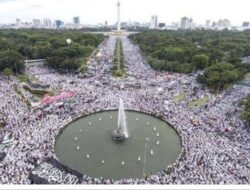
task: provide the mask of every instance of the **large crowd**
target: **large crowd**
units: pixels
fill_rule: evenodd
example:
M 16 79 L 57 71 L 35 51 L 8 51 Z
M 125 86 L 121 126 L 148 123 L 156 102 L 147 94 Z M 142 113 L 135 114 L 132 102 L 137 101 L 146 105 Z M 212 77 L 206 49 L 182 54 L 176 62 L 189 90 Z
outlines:
M 125 60 L 125 69 L 128 76 L 125 80 L 111 77 L 112 59 L 115 43 L 115 36 L 107 39 L 97 48 L 98 56 L 94 55 L 89 61 L 89 67 L 85 76 L 71 75 L 62 75 L 40 64 L 28 69 L 28 74 L 50 85 L 53 91 L 74 91 L 76 95 L 69 99 L 62 100 L 62 104 L 52 103 L 49 107 L 42 104 L 36 107 L 29 107 L 18 92 L 23 92 L 18 81 L 14 77 L 10 79 L 0 76 L 0 92 L 1 102 L 0 106 L 1 120 L 5 126 L 0 129 L 0 153 L 5 153 L 5 157 L 0 162 L 0 184 L 29 184 L 28 174 L 47 157 L 56 157 L 54 150 L 55 139 L 63 127 L 76 118 L 102 110 L 117 109 L 119 97 L 124 100 L 126 109 L 142 111 L 162 118 L 167 121 L 178 131 L 182 141 L 182 152 L 175 164 L 143 179 L 122 179 L 117 181 L 93 178 L 83 175 L 83 184 L 210 184 L 248 184 L 250 180 L 250 128 L 240 120 L 239 114 L 241 110 L 238 105 L 240 101 L 250 93 L 250 88 L 237 85 L 217 95 L 211 93 L 196 82 L 195 78 L 197 74 L 187 75 L 164 72 L 158 72 L 151 69 L 141 54 L 139 48 L 126 37 L 121 37 Z M 190 102 L 204 98 L 208 96 L 208 102 L 200 106 L 190 106 Z M 185 94 L 185 99 L 178 101 L 173 98 L 181 94 Z

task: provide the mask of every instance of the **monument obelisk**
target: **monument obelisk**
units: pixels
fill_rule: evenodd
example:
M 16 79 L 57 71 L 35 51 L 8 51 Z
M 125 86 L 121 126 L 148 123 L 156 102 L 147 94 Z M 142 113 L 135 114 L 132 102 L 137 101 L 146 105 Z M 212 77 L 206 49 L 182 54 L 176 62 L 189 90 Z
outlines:
M 118 1 L 117 6 L 117 31 L 119 32 L 121 28 L 120 21 L 120 1 Z

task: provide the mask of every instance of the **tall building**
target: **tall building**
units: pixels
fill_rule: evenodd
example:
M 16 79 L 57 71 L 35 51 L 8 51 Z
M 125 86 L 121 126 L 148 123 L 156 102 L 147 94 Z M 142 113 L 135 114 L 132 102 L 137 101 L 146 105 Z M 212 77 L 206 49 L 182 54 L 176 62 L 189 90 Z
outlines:
M 126 28 L 130 25 L 129 24 L 128 22 L 121 22 L 121 28 Z
M 16 19 L 16 25 L 17 27 L 21 27 L 21 19 Z
M 206 20 L 205 26 L 207 27 L 205 28 L 209 28 L 211 24 L 210 25 L 211 21 L 210 20 Z
M 155 15 L 154 14 L 151 18 L 150 29 L 157 29 L 158 27 L 158 17 Z
M 141 23 L 136 21 L 134 21 L 134 22 L 129 24 L 129 27 L 133 27 L 135 29 L 139 27 L 141 27 Z
M 224 29 L 232 27 L 231 26 L 231 22 L 227 19 L 220 19 L 216 24 L 217 29 L 221 30 Z
M 118 1 L 117 6 L 117 31 L 120 31 L 121 27 L 120 20 L 120 1 Z
M 80 25 L 80 19 L 78 15 L 77 17 L 73 17 L 73 23 L 76 25 Z
M 63 24 L 64 23 L 60 20 L 55 20 L 55 25 L 58 30 Z
M 213 28 L 216 27 L 217 23 L 214 21 L 213 20 L 212 25 Z
M 33 19 L 33 27 L 36 28 L 40 28 L 41 27 L 41 23 L 40 19 Z
M 159 28 L 165 28 L 166 26 L 166 24 L 164 23 L 159 23 Z
M 192 23 L 192 20 L 186 17 L 182 17 L 184 18 L 181 18 L 181 27 L 180 25 L 181 29 L 188 29 L 190 27 L 190 23 Z
M 243 22 L 242 27 L 248 27 L 246 28 L 250 27 L 250 23 L 248 22 Z
M 44 18 L 43 23 L 44 27 L 47 28 L 52 28 L 53 26 L 51 19 L 47 18 Z

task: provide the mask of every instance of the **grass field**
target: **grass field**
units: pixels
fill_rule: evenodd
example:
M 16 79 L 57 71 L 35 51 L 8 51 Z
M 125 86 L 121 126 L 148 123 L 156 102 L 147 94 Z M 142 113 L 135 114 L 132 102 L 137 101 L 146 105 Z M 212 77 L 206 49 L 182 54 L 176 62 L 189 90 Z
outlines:
M 190 102 L 189 106 L 192 107 L 199 107 L 205 105 L 209 100 L 208 96 L 205 96 L 203 99 L 197 100 Z
M 22 82 L 33 81 L 37 81 L 38 80 L 34 77 L 26 75 L 19 75 L 17 76 L 16 77 L 19 82 Z
M 181 94 L 180 94 L 176 96 L 174 96 L 174 100 L 177 102 L 181 101 L 185 99 L 185 93 Z

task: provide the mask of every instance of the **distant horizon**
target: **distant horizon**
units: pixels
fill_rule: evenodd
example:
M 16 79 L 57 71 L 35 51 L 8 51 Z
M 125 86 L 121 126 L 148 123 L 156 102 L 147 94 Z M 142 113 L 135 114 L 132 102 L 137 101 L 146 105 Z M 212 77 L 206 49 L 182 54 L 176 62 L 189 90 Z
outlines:
M 222 19 L 229 19 L 232 25 L 241 26 L 244 21 L 250 21 L 250 15 L 247 15 L 250 4 L 249 0 L 234 0 L 230 1 L 222 0 L 218 1 L 214 0 L 207 1 L 191 0 L 188 1 L 184 0 L 177 0 L 173 1 L 167 0 L 149 0 L 145 1 L 137 0 L 120 0 L 121 4 L 121 21 L 126 22 L 130 21 L 132 22 L 149 23 L 152 15 L 158 15 L 158 21 L 169 25 L 173 22 L 180 22 L 181 17 L 189 17 L 193 19 L 194 23 L 201 25 L 205 24 L 206 20 L 215 21 Z M 16 19 L 21 19 L 22 22 L 32 22 L 33 19 L 41 19 L 41 21 L 45 18 L 49 18 L 52 20 L 61 20 L 67 23 L 72 23 L 75 16 L 79 16 L 81 24 L 86 25 L 96 25 L 107 21 L 109 26 L 116 23 L 117 8 L 116 5 L 118 1 L 116 0 L 46 0 L 0 0 L 0 24 L 12 24 L 16 22 Z

